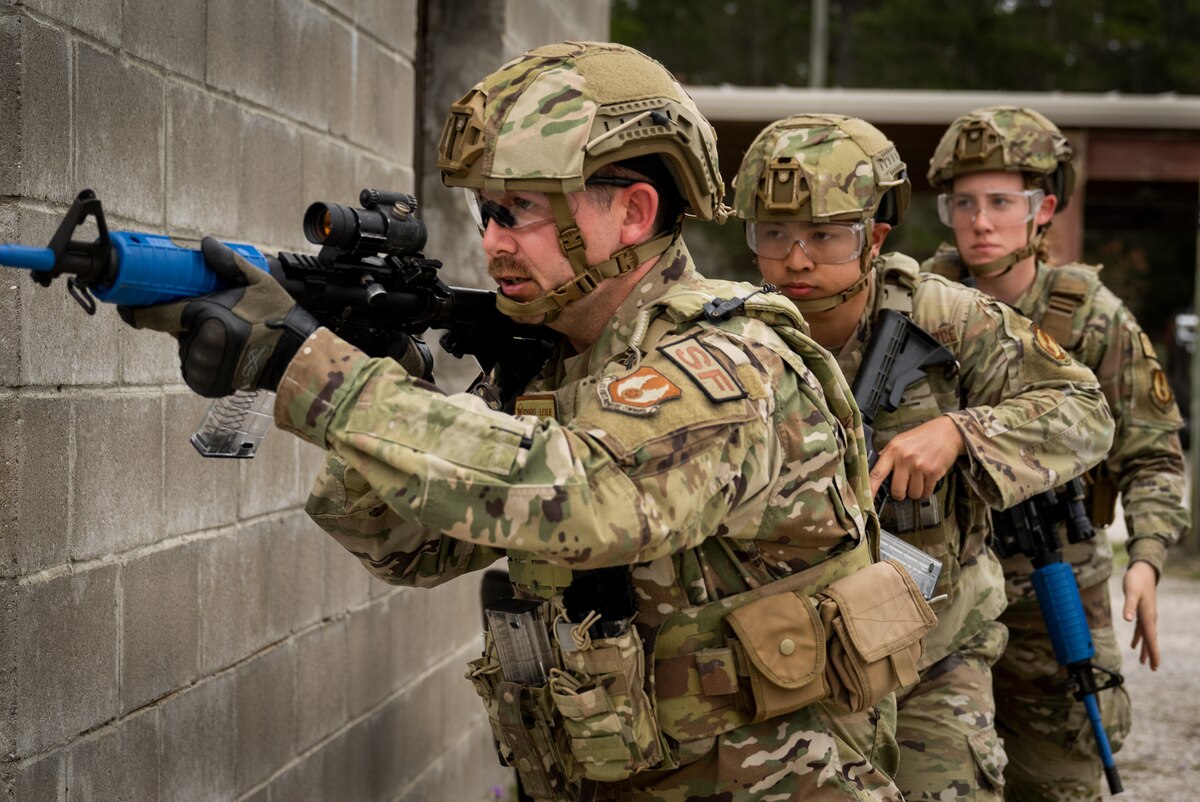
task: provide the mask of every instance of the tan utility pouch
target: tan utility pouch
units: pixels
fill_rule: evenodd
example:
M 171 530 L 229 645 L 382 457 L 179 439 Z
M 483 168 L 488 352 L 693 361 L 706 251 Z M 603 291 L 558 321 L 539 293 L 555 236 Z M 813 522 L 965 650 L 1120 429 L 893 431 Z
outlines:
M 634 626 L 618 637 L 593 640 L 586 634 L 588 622 L 576 626 L 561 620 L 556 626 L 563 669 L 551 669 L 549 685 L 552 701 L 561 716 L 573 756 L 583 777 L 602 782 L 614 782 L 651 767 L 661 767 L 663 754 L 655 712 L 645 688 L 646 674 L 642 640 Z
M 1101 464 L 1085 474 L 1088 494 L 1087 507 L 1091 521 L 1094 527 L 1103 528 L 1112 524 L 1115 518 L 1115 513 L 1118 488 L 1107 468 Z
M 936 617 L 907 572 L 896 561 L 886 560 L 835 581 L 818 593 L 818 610 L 828 641 L 825 676 L 830 688 L 832 704 L 852 712 L 863 712 L 896 689 L 918 682 L 917 662 L 922 654 L 922 636 L 936 625 Z
M 764 597 L 731 611 L 724 620 L 734 634 L 726 640 L 748 680 L 753 701 L 753 721 L 757 722 L 790 712 L 824 699 L 830 693 L 824 677 L 826 658 L 826 640 L 821 622 L 813 602 L 804 593 L 786 592 Z

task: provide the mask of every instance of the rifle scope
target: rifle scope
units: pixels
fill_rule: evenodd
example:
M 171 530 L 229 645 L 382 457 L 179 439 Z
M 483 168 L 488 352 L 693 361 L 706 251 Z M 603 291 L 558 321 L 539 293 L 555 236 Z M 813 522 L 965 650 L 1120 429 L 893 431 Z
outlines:
M 427 232 L 423 222 L 416 218 L 417 200 L 410 194 L 364 189 L 360 195 L 361 208 L 321 202 L 310 205 L 303 218 L 303 232 L 310 242 L 355 255 L 368 255 L 380 253 L 401 256 L 419 253 L 426 244 Z

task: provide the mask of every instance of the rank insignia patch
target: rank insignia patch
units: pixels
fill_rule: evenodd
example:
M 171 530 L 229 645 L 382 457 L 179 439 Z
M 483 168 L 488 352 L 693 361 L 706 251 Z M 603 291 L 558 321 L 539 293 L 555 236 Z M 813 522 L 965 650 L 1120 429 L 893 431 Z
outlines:
M 717 361 L 709 350 L 694 335 L 670 344 L 659 346 L 658 350 L 664 354 L 695 382 L 705 393 L 711 401 L 717 403 L 740 399 L 746 397 L 747 393 L 736 377 Z
M 1053 336 L 1038 326 L 1034 325 L 1034 344 L 1038 351 L 1056 363 L 1064 365 L 1070 364 L 1071 358 Z
M 1161 368 L 1156 367 L 1152 370 L 1150 393 L 1152 402 L 1164 412 L 1169 411 L 1174 399 L 1170 385 L 1166 375 Z
M 598 385 L 598 391 L 602 407 L 608 410 L 643 416 L 657 414 L 662 403 L 680 398 L 683 391 L 655 368 L 642 367 L 632 373 L 624 376 L 608 376 L 601 379 Z

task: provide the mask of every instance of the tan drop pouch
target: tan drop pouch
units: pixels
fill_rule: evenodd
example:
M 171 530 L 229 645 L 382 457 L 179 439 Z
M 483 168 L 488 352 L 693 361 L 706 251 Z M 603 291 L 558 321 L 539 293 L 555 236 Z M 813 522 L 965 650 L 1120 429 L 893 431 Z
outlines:
M 832 705 L 854 712 L 863 712 L 896 689 L 918 682 L 917 662 L 922 654 L 922 637 L 936 625 L 936 617 L 907 572 L 896 561 L 886 560 L 835 581 L 817 594 L 819 615 L 828 639 L 825 676 L 830 688 Z

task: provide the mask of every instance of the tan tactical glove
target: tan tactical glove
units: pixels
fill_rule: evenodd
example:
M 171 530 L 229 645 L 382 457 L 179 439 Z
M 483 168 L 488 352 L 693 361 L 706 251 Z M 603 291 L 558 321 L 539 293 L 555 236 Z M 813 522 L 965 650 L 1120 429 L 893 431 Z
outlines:
M 258 269 L 215 238 L 205 237 L 200 247 L 206 263 L 230 288 L 198 298 L 141 308 L 119 307 L 123 320 L 134 327 L 167 332 L 178 338 L 182 377 L 193 391 L 207 397 L 221 397 L 239 390 L 276 389 L 280 379 L 301 344 L 320 324 L 294 301 L 273 277 Z

